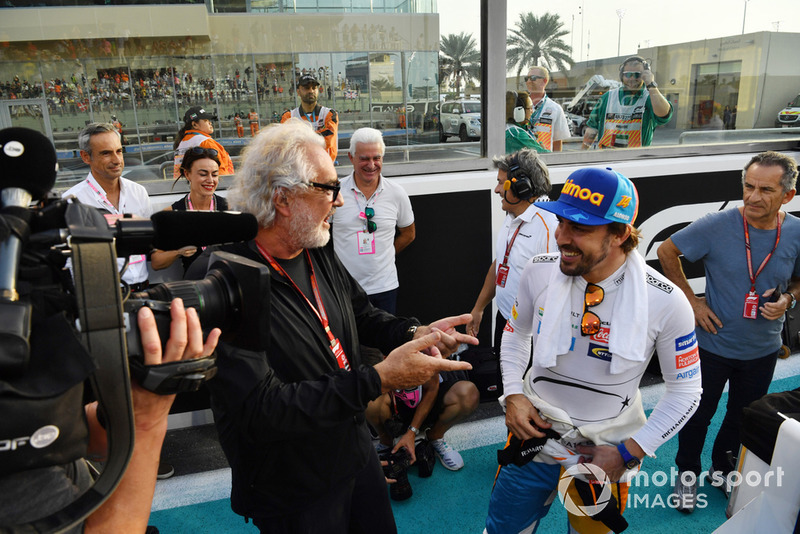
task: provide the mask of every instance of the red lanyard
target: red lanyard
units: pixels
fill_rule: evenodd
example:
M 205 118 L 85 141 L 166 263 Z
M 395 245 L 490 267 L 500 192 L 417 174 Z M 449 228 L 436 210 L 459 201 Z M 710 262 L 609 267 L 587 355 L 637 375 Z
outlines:
M 510 252 L 518 234 L 520 231 L 521 227 L 524 223 L 524 221 L 520 223 L 520 224 L 515 231 L 511 239 L 507 244 L 505 252 L 504 259 L 501 265 L 507 265 L 509 256 L 510 256 Z
M 777 248 L 780 240 L 781 228 L 780 213 L 776 216 L 777 232 L 775 244 L 771 252 L 767 255 L 754 275 L 753 272 L 751 254 L 751 249 L 748 225 L 746 218 L 743 211 L 742 215 L 744 223 L 745 244 L 746 250 L 746 255 L 751 285 L 751 293 L 755 291 L 755 281 L 757 277 L 763 269 Z
M 305 250 L 308 260 L 310 271 L 310 280 L 317 306 L 315 307 L 291 278 L 287 272 L 277 262 L 260 244 L 256 242 L 256 246 L 261 254 L 278 273 L 287 279 L 292 286 L 305 301 L 315 314 L 322 325 L 328 338 L 330 346 L 340 368 L 350 371 L 350 364 L 339 341 L 332 333 L 316 279 L 312 261 L 308 250 Z

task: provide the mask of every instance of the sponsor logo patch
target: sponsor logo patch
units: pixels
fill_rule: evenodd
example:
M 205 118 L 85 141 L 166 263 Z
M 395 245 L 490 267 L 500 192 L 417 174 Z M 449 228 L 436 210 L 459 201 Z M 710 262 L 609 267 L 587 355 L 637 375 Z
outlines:
M 574 197 L 585 201 L 589 201 L 592 205 L 600 206 L 603 200 L 604 196 L 603 194 L 594 192 L 588 188 L 582 188 L 574 183 L 572 179 L 567 179 L 562 189 L 561 195 L 562 194 Z
M 590 343 L 589 346 L 588 356 L 609 362 L 611 361 L 612 353 L 608 349 L 608 347 L 606 347 L 592 343 Z
M 530 261 L 533 263 L 553 263 L 559 260 L 559 255 L 540 254 L 533 257 Z
M 608 345 L 609 343 L 610 332 L 610 328 L 606 327 L 601 327 L 598 333 L 590 337 L 591 340 Z
M 680 337 L 675 340 L 675 348 L 676 352 L 679 352 L 687 350 L 693 347 L 696 343 L 696 334 L 694 330 L 692 332 L 684 336 Z
M 695 364 L 699 361 L 699 350 L 695 347 L 694 349 L 688 352 L 676 355 L 676 368 L 680 369 L 688 367 Z
M 651 285 L 669 294 L 673 291 L 674 287 L 670 284 L 662 281 L 656 278 L 649 274 L 646 274 L 646 282 Z
M 677 379 L 688 379 L 693 377 L 699 373 L 699 369 L 700 368 L 696 367 L 677 374 Z
M 507 322 L 504 328 L 504 331 L 513 333 L 514 331 L 513 327 L 510 324 L 510 322 Z
M 518 313 L 516 307 L 516 302 L 514 306 L 512 306 L 511 314 L 512 316 L 516 321 L 518 318 Z

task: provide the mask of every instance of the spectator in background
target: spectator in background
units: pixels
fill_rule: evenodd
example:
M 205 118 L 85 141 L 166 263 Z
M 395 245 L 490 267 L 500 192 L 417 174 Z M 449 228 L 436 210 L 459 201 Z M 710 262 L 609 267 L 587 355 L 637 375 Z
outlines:
M 336 111 L 330 108 L 321 106 L 317 103 L 319 95 L 319 83 L 313 74 L 304 74 L 297 80 L 297 94 L 301 101 L 300 106 L 284 113 L 281 119 L 281 123 L 285 122 L 291 118 L 297 118 L 311 123 L 313 129 L 324 138 L 327 152 L 335 163 L 338 151 L 338 115 Z
M 207 148 L 217 150 L 219 159 L 221 175 L 230 175 L 234 173 L 233 163 L 229 155 L 223 146 L 211 137 L 214 131 L 212 120 L 217 120 L 217 116 L 205 110 L 200 106 L 190 107 L 184 115 L 184 124 L 176 137 L 174 146 L 175 150 L 173 178 L 178 179 L 181 175 L 182 162 L 185 152 L 194 147 Z
M 539 152 L 548 152 L 526 128 L 525 126 L 532 113 L 533 107 L 531 99 L 529 94 L 525 92 L 508 91 L 506 94 L 506 117 L 505 140 L 505 148 L 506 154 L 510 154 L 524 148 L 531 148 Z
M 189 211 L 195 210 L 214 211 L 226 211 L 228 207 L 227 200 L 215 193 L 219 182 L 220 159 L 217 150 L 197 146 L 189 149 L 182 160 L 181 170 L 181 176 L 189 182 L 190 192 L 185 196 L 164 210 Z M 177 258 L 181 257 L 185 272 L 194 260 L 202 253 L 202 249 L 192 246 L 187 246 L 180 249 L 168 251 L 154 250 L 151 255 L 151 265 L 156 270 L 165 269 L 172 265 Z
M 530 69 L 529 74 L 525 77 L 526 87 L 530 95 L 533 106 L 533 110 L 528 119 L 528 129 L 537 139 L 544 148 L 551 151 L 562 151 L 562 139 L 570 137 L 570 129 L 561 106 L 548 98 L 545 92 L 545 88 L 550 79 L 549 72 L 545 67 L 535 66 Z
M 627 148 L 650 146 L 655 128 L 665 124 L 672 118 L 672 106 L 660 92 L 653 73 L 648 63 L 641 56 L 633 56 L 626 59 L 620 67 L 619 72 L 623 86 L 613 89 L 602 95 L 587 121 L 582 148 L 587 149 L 595 145 L 601 148 Z

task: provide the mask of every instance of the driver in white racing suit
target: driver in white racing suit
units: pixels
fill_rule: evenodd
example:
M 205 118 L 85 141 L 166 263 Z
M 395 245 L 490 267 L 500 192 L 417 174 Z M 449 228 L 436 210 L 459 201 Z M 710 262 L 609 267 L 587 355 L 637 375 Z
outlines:
M 639 198 L 631 181 L 611 169 L 583 168 L 573 173 L 566 181 L 558 201 L 535 204 L 559 217 L 556 239 L 561 255 L 536 255 L 524 269 L 513 311 L 503 334 L 501 360 L 509 443 L 498 455 L 501 465 L 493 488 L 486 525 L 488 534 L 534 532 L 541 518 L 547 514 L 564 471 L 573 478 L 563 499 L 569 514 L 570 531 L 582 533 L 619 532 L 628 525 L 622 517 L 626 501 L 629 476 L 637 472 L 645 455 L 653 456 L 657 448 L 676 433 L 696 409 L 701 393 L 700 366 L 691 307 L 682 292 L 648 265 L 635 249 L 640 235 L 633 226 Z M 645 415 L 638 385 L 655 349 L 667 389 L 648 419 Z M 614 495 L 605 505 L 600 497 L 608 493 Z M 526 373 L 531 357 L 531 340 L 534 348 L 532 365 Z M 592 478 L 604 485 L 583 483 Z

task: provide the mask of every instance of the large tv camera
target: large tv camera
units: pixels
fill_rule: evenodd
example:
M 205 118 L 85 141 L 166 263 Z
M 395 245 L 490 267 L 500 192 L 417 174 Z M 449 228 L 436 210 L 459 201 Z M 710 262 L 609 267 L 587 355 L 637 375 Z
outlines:
M 145 365 L 135 315 L 143 305 L 153 309 L 162 343 L 169 338 L 169 305 L 173 297 L 182 297 L 186 306 L 197 308 L 203 329 L 219 327 L 242 346 L 261 350 L 268 330 L 268 270 L 263 264 L 221 251 L 211 255 L 205 280 L 169 283 L 132 295 L 121 281 L 116 258 L 148 253 L 153 249 L 174 250 L 187 245 L 200 246 L 253 239 L 258 228 L 254 216 L 247 214 L 211 212 L 160 212 L 147 219 L 120 218 L 110 223 L 99 210 L 50 193 L 56 177 L 57 159 L 52 143 L 42 134 L 22 127 L 0 130 L 0 409 L 5 414 L 0 425 L 0 478 L 50 466 L 64 465 L 86 456 L 88 430 L 83 412 L 85 382 L 90 384 L 107 431 L 109 451 L 105 467 L 91 488 L 69 506 L 27 524 L 0 525 L 0 532 L 58 532 L 71 528 L 90 514 L 113 492 L 123 475 L 133 449 L 133 417 L 128 368 L 141 386 L 160 395 L 195 390 L 216 373 L 214 357 L 149 366 Z

